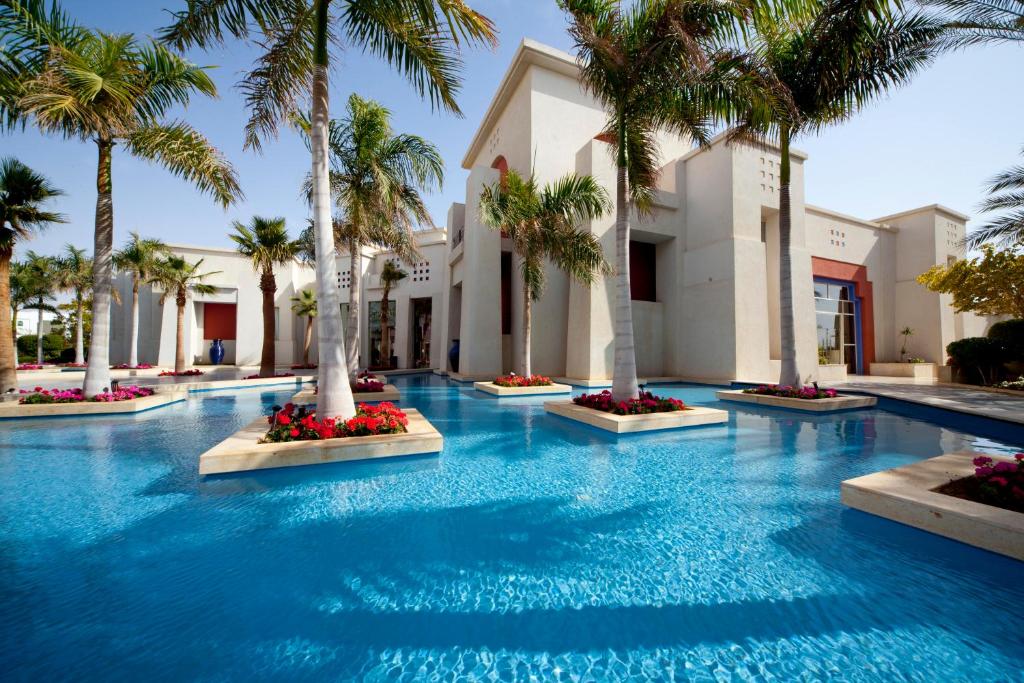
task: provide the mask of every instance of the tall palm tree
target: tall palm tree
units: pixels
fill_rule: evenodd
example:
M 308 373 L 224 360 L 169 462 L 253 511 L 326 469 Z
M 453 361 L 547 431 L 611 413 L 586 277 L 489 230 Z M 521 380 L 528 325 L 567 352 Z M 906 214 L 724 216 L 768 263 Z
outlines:
M 30 279 L 23 262 L 11 261 L 9 268 L 9 299 L 11 314 L 12 339 L 16 345 L 18 335 L 17 330 L 17 321 L 19 312 L 29 304 L 31 299 Z
M 59 291 L 71 292 L 73 296 L 76 318 L 75 335 L 75 364 L 81 365 L 85 362 L 84 347 L 84 310 L 87 294 L 92 284 L 92 260 L 87 255 L 86 251 L 75 247 L 71 244 L 65 244 L 64 255 L 55 259 L 55 282 Z
M 904 82 L 933 59 L 943 30 L 938 22 L 918 13 L 893 12 L 887 0 L 823 0 L 808 20 L 765 23 L 760 27 L 754 48 L 763 77 L 761 81 L 773 92 L 758 100 L 742 115 L 733 135 L 739 139 L 756 135 L 776 140 L 780 151 L 780 312 L 781 384 L 799 385 L 803 379 L 796 352 L 794 286 L 792 272 L 790 179 L 791 175 L 790 142 L 804 132 L 816 132 L 827 126 L 847 120 L 866 104 Z M 787 106 L 764 105 L 768 99 Z
M 36 362 L 41 365 L 44 361 L 43 338 L 43 312 L 54 309 L 49 302 L 54 300 L 57 287 L 55 280 L 56 261 L 53 257 L 41 255 L 29 250 L 26 254 L 24 264 L 28 287 L 31 294 L 31 306 L 37 310 Z
M 146 282 L 160 262 L 161 258 L 167 254 L 167 247 L 161 240 L 149 238 L 141 238 L 138 233 L 133 231 L 124 247 L 113 254 L 114 267 L 121 272 L 130 273 L 132 278 L 132 309 L 129 333 L 129 366 L 133 368 L 138 367 L 139 307 L 139 289 L 141 284 Z
M 511 169 L 500 182 L 485 187 L 480 198 L 481 220 L 492 229 L 500 230 L 508 236 L 519 259 L 523 278 L 523 355 L 519 372 L 526 377 L 532 374 L 531 362 L 532 304 L 540 299 L 545 285 L 544 265 L 547 259 L 582 284 L 590 285 L 599 274 L 609 274 L 613 271 L 604 258 L 601 244 L 593 234 L 580 231 L 579 225 L 599 218 L 612 208 L 606 191 L 590 176 L 567 175 L 541 188 L 533 174 L 526 179 Z
M 729 91 L 739 80 L 734 77 L 735 67 L 743 56 L 721 45 L 736 34 L 738 22 L 746 20 L 753 3 L 741 0 L 638 0 L 626 8 L 617 0 L 559 0 L 571 17 L 570 34 L 574 41 L 583 85 L 608 111 L 602 139 L 610 141 L 617 169 L 616 192 L 616 293 L 614 315 L 614 361 L 612 395 L 622 401 L 639 395 L 633 334 L 629 264 L 630 210 L 648 214 L 659 173 L 657 131 L 666 130 L 691 138 L 701 145 L 709 144 L 714 114 L 724 111 Z
M 1024 41 L 1024 0 L 918 0 L 919 4 L 936 7 L 946 11 L 949 31 L 948 40 L 958 46 L 986 43 L 994 43 L 1012 41 Z
M 177 309 L 176 324 L 175 373 L 182 373 L 185 369 L 184 344 L 184 325 L 185 307 L 190 293 L 205 294 L 213 294 L 217 289 L 202 280 L 221 271 L 204 272 L 199 271 L 203 258 L 193 265 L 178 255 L 168 254 L 159 263 L 146 282 L 164 290 L 159 302 L 163 304 L 168 298 L 173 296 Z
M 420 193 L 438 188 L 443 184 L 444 163 L 439 151 L 433 144 L 414 134 L 393 134 L 390 123 L 390 111 L 378 103 L 352 94 L 348 99 L 345 118 L 329 123 L 330 183 L 332 192 L 338 207 L 345 217 L 341 230 L 350 258 L 349 316 L 346 327 L 347 366 L 353 380 L 358 371 L 360 340 L 361 253 L 364 246 L 371 245 L 393 251 L 403 261 L 410 262 L 418 256 L 412 229 L 417 225 L 433 225 Z M 309 121 L 299 120 L 300 129 L 309 131 Z
M 309 353 L 311 344 L 313 327 L 314 320 L 317 315 L 317 306 L 316 291 L 309 289 L 302 289 L 297 296 L 292 297 L 292 310 L 296 315 L 306 318 L 306 324 L 304 337 L 303 356 L 303 366 L 309 366 Z
M 983 243 L 991 241 L 1008 247 L 1024 245 L 1024 165 L 1017 165 L 993 177 L 988 184 L 989 197 L 980 205 L 983 212 L 999 211 L 1008 211 L 991 220 L 985 225 L 972 232 L 966 241 L 968 248 L 975 249 L 980 247 Z
M 226 206 L 242 196 L 233 168 L 202 134 L 183 121 L 166 121 L 165 116 L 176 106 L 187 106 L 194 94 L 216 97 L 216 89 L 207 72 L 157 43 L 141 41 L 131 34 L 112 35 L 96 31 L 80 31 L 69 36 L 50 27 L 50 16 L 21 12 L 8 21 L 0 21 L 0 40 L 32 43 L 49 53 L 39 70 L 24 82 L 16 107 L 43 132 L 96 143 L 98 155 L 94 261 L 94 288 L 90 347 L 83 389 L 85 395 L 97 394 L 109 386 L 109 336 L 114 216 L 112 198 L 112 163 L 114 147 L 119 145 L 134 157 L 156 162 Z M 4 0 L 6 8 L 25 6 L 23 0 Z
M 164 32 L 164 39 L 178 46 L 207 46 L 222 42 L 227 35 L 242 39 L 252 38 L 263 50 L 254 69 L 245 76 L 241 85 L 252 114 L 246 128 L 246 146 L 259 149 L 263 136 L 275 134 L 281 122 L 298 110 L 298 101 L 308 92 L 311 102 L 312 198 L 320 323 L 318 327 L 319 376 L 318 414 L 350 418 L 355 412 L 345 365 L 346 353 L 342 331 L 340 297 L 335 281 L 337 273 L 331 214 L 328 168 L 328 90 L 329 46 L 343 34 L 351 45 L 377 55 L 401 71 L 421 95 L 428 94 L 433 105 L 459 114 L 455 98 L 459 85 L 459 49 L 462 42 L 494 44 L 494 28 L 487 18 L 471 10 L 463 0 L 346 0 L 333 18 L 329 11 L 330 0 L 248 0 L 244 2 L 192 1 L 186 11 L 175 13 L 175 23 Z
M 228 236 L 236 243 L 238 252 L 251 260 L 253 267 L 260 275 L 260 288 L 263 298 L 263 332 L 260 377 L 274 377 L 276 364 L 275 353 L 275 298 L 277 286 L 274 271 L 275 265 L 285 265 L 294 261 L 298 254 L 301 246 L 299 242 L 291 240 L 287 232 L 284 218 L 267 218 L 254 216 L 248 226 L 236 221 L 232 225 L 235 233 Z
M 15 159 L 8 157 L 0 159 L 0 394 L 17 388 L 17 354 L 15 346 L 15 308 L 12 308 L 11 289 L 12 280 L 11 261 L 15 245 L 19 239 L 28 239 L 52 223 L 62 223 L 66 221 L 62 215 L 45 210 L 46 202 L 63 194 L 44 177 Z
M 382 295 L 380 304 L 381 343 L 379 353 L 381 366 L 387 369 L 391 369 L 391 342 L 389 329 L 390 325 L 390 293 L 392 288 L 408 276 L 407 272 L 391 260 L 387 260 L 383 266 L 379 277 L 382 285 Z

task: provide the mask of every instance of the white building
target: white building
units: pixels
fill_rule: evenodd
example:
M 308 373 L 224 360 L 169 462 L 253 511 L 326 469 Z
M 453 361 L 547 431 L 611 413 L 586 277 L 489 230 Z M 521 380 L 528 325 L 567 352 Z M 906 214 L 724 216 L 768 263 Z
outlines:
M 212 273 L 204 281 L 218 288 L 212 295 L 192 294 L 185 308 L 185 362 L 198 365 L 210 363 L 209 350 L 213 339 L 222 339 L 225 349 L 223 364 L 245 366 L 259 365 L 262 347 L 262 293 L 250 260 L 232 249 L 171 245 L 169 250 L 194 264 L 202 259 L 201 272 Z M 432 323 L 435 315 L 443 319 L 443 293 L 442 266 L 447 247 L 446 233 L 442 228 L 415 233 L 421 257 L 415 264 L 399 264 L 409 275 L 392 288 L 390 295 L 392 349 L 399 368 L 442 367 L 443 341 L 440 328 Z M 292 299 L 300 290 L 314 287 L 314 269 L 297 262 L 275 269 L 277 288 L 275 305 L 276 361 L 281 367 L 302 362 L 306 320 L 292 313 Z M 172 298 L 160 305 L 161 292 L 146 284 L 140 289 L 139 361 L 171 367 L 175 358 L 176 308 Z M 382 291 L 379 274 L 383 264 L 395 254 L 366 248 L 360 260 L 362 278 L 362 332 L 361 365 L 376 364 L 381 335 L 379 315 Z M 111 362 L 119 363 L 128 361 L 131 312 L 131 276 L 120 272 L 115 277 L 115 284 L 123 303 L 112 308 Z M 338 254 L 338 283 L 344 303 L 348 300 L 350 273 L 348 253 Z M 309 359 L 315 363 L 317 350 L 315 331 Z
M 777 381 L 780 369 L 778 232 L 779 154 L 773 147 L 731 145 L 719 138 L 707 149 L 694 149 L 690 141 L 666 133 L 659 136 L 662 170 L 653 217 L 632 220 L 631 269 L 636 356 L 640 376 Z M 446 347 L 459 340 L 459 375 L 486 378 L 517 367 L 521 349 L 522 288 L 509 241 L 480 223 L 477 204 L 483 185 L 498 181 L 503 170 L 534 171 L 542 184 L 570 172 L 593 175 L 615 198 L 615 172 L 608 145 L 597 138 L 607 118 L 601 106 L 580 86 L 575 60 L 567 53 L 527 40 L 520 46 L 461 164 L 469 171 L 465 202 L 452 205 L 448 218 L 449 253 L 445 273 L 448 308 Z M 942 364 L 949 341 L 985 332 L 985 320 L 952 312 L 948 296 L 929 292 L 914 280 L 930 266 L 958 259 L 968 217 L 938 204 L 865 221 L 807 204 L 804 198 L 804 153 L 792 153 L 792 241 L 797 313 L 796 341 L 802 369 L 813 378 L 836 379 L 836 368 L 818 368 L 819 354 L 851 373 L 869 373 L 872 362 L 899 361 L 899 329 L 913 327 L 907 354 Z M 533 310 L 532 362 L 534 372 L 580 380 L 606 380 L 612 375 L 613 349 L 612 321 L 613 283 L 611 278 L 586 289 L 549 267 L 547 291 Z M 614 263 L 614 211 L 585 228 L 597 235 Z

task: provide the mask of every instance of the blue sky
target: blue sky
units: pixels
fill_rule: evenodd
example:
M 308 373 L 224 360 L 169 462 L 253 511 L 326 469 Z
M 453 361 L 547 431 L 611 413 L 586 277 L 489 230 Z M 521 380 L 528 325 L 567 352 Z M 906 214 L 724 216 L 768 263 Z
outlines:
M 982 47 L 945 56 L 908 86 L 879 101 L 847 123 L 796 144 L 811 155 L 806 166 L 806 201 L 863 218 L 873 218 L 937 201 L 974 216 L 985 179 L 1017 161 L 1024 142 L 1024 91 L 1015 75 L 1024 73 L 1024 46 Z M 185 115 L 236 164 L 247 199 L 226 211 L 162 169 L 115 152 L 115 239 L 118 246 L 132 229 L 170 242 L 230 247 L 227 233 L 232 220 L 246 221 L 253 215 L 285 216 L 294 233 L 304 225 L 308 211 L 297 190 L 310 164 L 307 150 L 293 133 L 286 131 L 260 155 L 242 151 L 242 127 L 248 115 L 234 86 L 255 53 L 237 43 L 210 52 L 194 51 L 189 54 L 199 64 L 218 66 L 212 74 L 222 94 L 218 100 L 197 100 Z M 500 30 L 500 44 L 495 51 L 477 49 L 466 54 L 463 91 L 459 99 L 465 118 L 432 111 L 401 78 L 379 62 L 352 49 L 338 53 L 330 89 L 335 116 L 350 92 L 379 100 L 392 110 L 395 130 L 422 135 L 439 146 L 448 166 L 444 189 L 428 199 L 436 224 L 443 225 L 449 204 L 464 198 L 466 172 L 460 168 L 461 158 L 518 44 L 525 36 L 569 50 L 566 22 L 553 0 L 475 0 L 470 4 L 493 19 Z M 49 138 L 29 129 L 4 136 L 2 154 L 15 156 L 48 176 L 68 194 L 53 206 L 68 215 L 70 221 L 19 247 L 53 254 L 68 242 L 91 250 L 95 199 L 95 145 Z M 65 0 L 64 6 L 84 24 L 110 31 L 149 34 L 169 22 L 166 8 L 179 9 L 184 0 Z

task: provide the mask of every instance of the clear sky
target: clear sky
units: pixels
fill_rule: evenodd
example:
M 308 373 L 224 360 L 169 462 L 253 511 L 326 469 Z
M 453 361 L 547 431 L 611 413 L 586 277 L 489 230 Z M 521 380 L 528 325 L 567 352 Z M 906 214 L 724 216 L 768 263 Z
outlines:
M 945 56 L 907 86 L 870 107 L 851 121 L 796 144 L 811 155 L 806 166 L 806 201 L 861 218 L 872 218 L 931 203 L 941 203 L 973 216 L 986 178 L 1018 161 L 1024 141 L 1024 46 L 981 47 Z M 115 245 L 120 245 L 131 229 L 169 242 L 230 247 L 226 234 L 232 220 L 247 221 L 252 215 L 285 216 L 294 234 L 305 224 L 308 210 L 297 192 L 311 161 L 300 139 L 287 130 L 260 155 L 242 151 L 242 127 L 248 114 L 234 85 L 255 54 L 237 43 L 210 52 L 194 51 L 189 55 L 200 64 L 217 66 L 212 75 L 222 93 L 219 100 L 197 100 L 184 115 L 235 163 L 247 198 L 227 211 L 162 169 L 114 151 Z M 465 118 L 436 112 L 388 67 L 352 48 L 339 54 L 330 85 L 334 116 L 350 92 L 377 99 L 392 110 L 395 130 L 419 134 L 438 145 L 447 163 L 446 185 L 428 203 L 437 224 L 443 226 L 449 204 L 464 200 L 466 172 L 459 166 L 470 140 L 518 44 L 525 36 L 569 51 L 566 21 L 553 0 L 471 0 L 472 6 L 493 19 L 501 33 L 497 50 L 474 50 L 465 55 L 464 87 L 459 100 Z M 13 155 L 49 177 L 68 194 L 53 205 L 71 220 L 18 248 L 53 254 L 68 242 L 91 250 L 95 201 L 96 145 L 45 137 L 31 129 L 3 137 L 3 155 Z M 112 32 L 151 34 L 170 20 L 166 9 L 180 9 L 185 0 L 65 0 L 64 6 L 84 24 Z

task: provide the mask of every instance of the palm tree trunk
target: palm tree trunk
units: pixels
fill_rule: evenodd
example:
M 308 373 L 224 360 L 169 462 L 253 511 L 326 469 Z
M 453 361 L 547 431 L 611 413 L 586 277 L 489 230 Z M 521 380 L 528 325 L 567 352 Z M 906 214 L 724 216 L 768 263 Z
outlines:
M 263 320 L 263 335 L 261 361 L 259 377 L 274 377 L 276 364 L 275 353 L 275 338 L 274 299 L 276 291 L 276 282 L 272 271 L 263 271 L 260 286 L 263 296 L 262 306 Z
M 391 346 L 390 341 L 390 310 L 389 291 L 390 287 L 387 285 L 383 288 L 380 313 L 381 333 L 380 358 L 380 366 L 386 369 L 390 369 Z
M 11 304 L 11 338 L 12 342 L 16 347 L 17 335 L 17 325 L 19 309 Z M 9 276 L 4 282 L 8 292 L 9 297 Z M 8 260 L 8 266 L 9 264 L 9 258 Z
M 531 360 L 532 315 L 532 301 L 528 285 L 524 284 L 523 292 L 524 296 L 523 311 L 523 325 L 522 330 L 523 338 L 522 361 L 520 370 L 522 375 L 528 377 L 532 375 Z
M 43 310 L 44 302 L 42 297 L 39 297 L 37 304 L 37 342 L 36 346 L 37 358 L 36 362 L 41 365 L 44 361 L 42 323 L 43 325 Z
M 309 353 L 311 344 L 313 324 L 313 316 L 307 316 L 307 320 L 304 339 L 303 361 L 303 365 L 308 366 L 309 364 Z
M 112 279 L 112 259 L 114 222 L 112 198 L 112 180 L 111 169 L 113 142 L 105 137 L 97 141 L 98 147 L 97 198 L 94 241 L 92 328 L 87 368 L 82 391 L 88 398 L 108 389 L 110 384 L 109 363 L 109 331 Z
M 624 135 L 619 135 L 619 162 L 617 172 L 616 262 L 617 268 L 615 317 L 614 326 L 614 361 L 612 393 L 614 401 L 625 401 L 638 396 L 639 390 L 637 375 L 631 305 L 629 262 L 629 225 L 628 184 L 625 162 Z
M 76 323 L 75 338 L 75 364 L 80 365 L 85 362 L 84 345 L 84 324 L 83 320 L 84 314 L 84 302 L 80 293 L 76 295 L 76 314 L 77 318 Z
M 0 250 L 0 393 L 4 393 L 17 388 L 17 356 L 14 335 L 16 316 L 12 311 L 10 303 L 10 262 L 12 255 L 12 248 L 5 247 Z
M 781 362 L 780 385 L 800 386 L 801 376 L 798 368 L 795 335 L 795 317 L 792 270 L 791 237 L 791 220 L 789 131 L 784 127 L 780 133 L 781 168 L 780 173 L 780 209 L 779 222 L 780 244 L 780 332 Z
M 184 296 L 179 295 L 176 299 L 177 316 L 176 317 L 176 336 L 175 359 L 174 371 L 176 375 L 185 371 L 184 342 L 185 302 Z
M 330 204 L 331 200 L 328 173 L 328 63 L 327 50 L 328 0 L 315 0 L 314 53 L 314 69 L 311 92 L 312 104 L 311 144 L 312 158 L 312 196 L 315 242 L 318 312 L 320 319 L 318 326 L 318 376 L 317 413 L 320 418 L 334 417 L 347 419 L 354 416 L 356 411 L 347 372 L 345 346 L 341 316 L 339 289 L 336 285 L 337 266 Z
M 345 326 L 346 336 L 347 367 L 351 381 L 356 381 L 359 369 L 360 331 L 361 283 L 361 257 L 360 248 L 354 240 L 349 240 L 350 277 L 348 319 Z
M 133 368 L 138 367 L 138 339 L 139 317 L 139 280 L 137 275 L 133 275 L 132 304 L 131 325 L 129 333 L 130 345 L 129 360 L 128 365 Z

